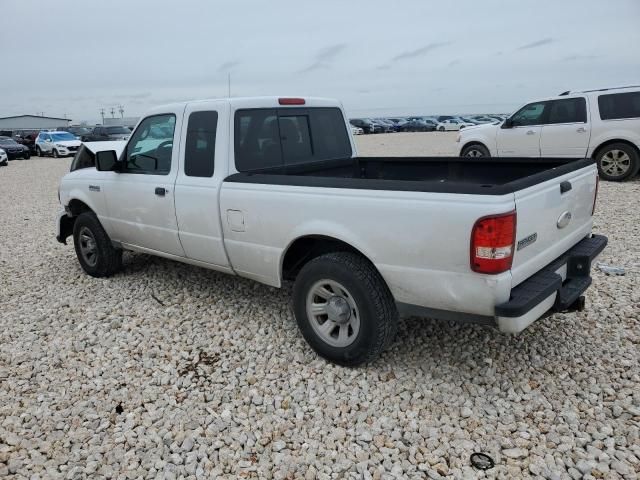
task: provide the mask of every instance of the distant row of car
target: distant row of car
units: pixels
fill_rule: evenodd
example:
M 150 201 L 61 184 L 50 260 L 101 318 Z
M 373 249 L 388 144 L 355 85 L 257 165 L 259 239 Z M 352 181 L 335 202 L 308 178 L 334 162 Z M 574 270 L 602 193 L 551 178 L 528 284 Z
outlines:
M 433 116 L 392 117 L 378 118 L 355 118 L 350 120 L 353 134 L 367 134 L 380 133 L 403 132 L 457 131 L 467 127 L 481 124 L 502 122 L 506 117 L 506 115 L 492 114 L 488 115 L 454 116 L 443 115 Z
M 4 130 L 0 132 L 0 165 L 6 165 L 7 161 L 19 158 L 28 160 L 32 155 L 61 157 L 74 155 L 83 142 L 127 140 L 131 133 L 131 129 L 123 126 L 97 126 L 93 127 L 72 126 L 49 130 Z

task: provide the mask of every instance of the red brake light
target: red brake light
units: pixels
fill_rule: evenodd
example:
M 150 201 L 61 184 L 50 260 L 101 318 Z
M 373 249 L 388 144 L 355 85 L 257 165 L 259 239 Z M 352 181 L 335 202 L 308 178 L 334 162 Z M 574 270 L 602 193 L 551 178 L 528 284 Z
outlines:
M 470 262 L 472 270 L 479 273 L 495 274 L 504 272 L 510 269 L 512 264 L 515 244 L 515 239 L 517 215 L 515 211 L 508 213 L 483 217 L 477 220 L 473 228 L 471 236 L 471 255 Z
M 596 202 L 598 194 L 599 186 L 599 176 L 596 176 L 596 184 L 594 197 L 593 202 L 592 211 L 591 216 L 593 216 L 595 211 L 596 206 Z
M 305 102 L 304 98 L 279 98 L 278 100 L 280 105 L 303 105 L 306 103 Z

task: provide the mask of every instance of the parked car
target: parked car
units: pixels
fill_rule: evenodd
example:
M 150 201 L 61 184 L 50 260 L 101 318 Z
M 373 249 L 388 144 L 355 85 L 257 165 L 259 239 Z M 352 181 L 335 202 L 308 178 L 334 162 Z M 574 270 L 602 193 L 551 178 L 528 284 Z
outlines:
M 437 124 L 437 130 L 441 132 L 448 131 L 457 131 L 462 129 L 468 127 L 474 126 L 474 124 L 466 122 L 460 119 L 451 118 L 453 119 L 447 119 Z
M 351 131 L 353 135 L 360 135 L 364 134 L 364 130 L 362 128 L 351 125 L 350 124 Z
M 75 136 L 68 132 L 58 131 L 41 131 L 36 139 L 36 147 L 37 155 L 41 157 L 48 155 L 52 156 L 55 158 L 74 155 L 80 147 L 81 143 Z
M 484 159 L 472 164 L 460 158 L 358 158 L 340 103 L 326 98 L 227 98 L 157 107 L 141 120 L 121 153 L 110 150 L 95 153 L 96 168 L 84 168 L 66 174 L 60 182 L 56 238 L 63 243 L 72 235 L 79 263 L 87 274 L 97 277 L 111 276 L 121 268 L 123 249 L 142 252 L 252 279 L 277 288 L 292 279 L 293 310 L 304 339 L 322 356 L 342 365 L 356 365 L 373 360 L 393 341 L 399 315 L 417 315 L 474 321 L 494 325 L 504 332 L 520 332 L 549 310 L 563 312 L 584 308 L 584 292 L 591 283 L 589 272 L 593 259 L 605 248 L 607 238 L 591 234 L 597 177 L 595 165 L 587 160 L 561 159 L 533 164 L 522 158 L 508 160 Z M 170 132 L 165 138 L 149 140 L 149 131 L 157 125 Z
M 434 117 L 438 124 L 439 123 L 446 121 L 444 120 L 449 120 L 455 117 L 447 115 L 446 115 L 442 115 Z
M 425 121 L 425 120 L 420 119 L 418 120 L 411 120 L 402 125 L 401 131 L 408 132 L 419 132 L 434 131 L 436 127 L 432 122 Z
M 581 91 L 573 92 L 528 103 L 500 124 L 488 124 L 466 129 L 459 136 L 460 156 L 510 156 L 592 158 L 596 161 L 601 178 L 613 181 L 621 181 L 633 177 L 640 169 L 640 87 L 628 87 Z
M 90 133 L 82 135 L 80 139 L 84 142 L 105 141 L 123 140 L 127 140 L 131 134 L 131 132 L 127 127 L 121 126 L 95 126 Z
M 0 166 L 7 166 L 8 164 L 8 156 L 6 152 L 4 150 L 0 148 Z
M 60 131 L 66 131 L 70 133 L 75 136 L 79 140 L 83 140 L 81 139 L 92 133 L 92 128 L 83 126 L 71 126 L 69 127 L 61 128 Z
M 387 122 L 382 122 L 376 119 L 366 119 L 369 120 L 375 127 L 374 133 L 391 133 L 395 131 L 395 127 L 386 123 Z
M 491 123 L 495 123 L 501 121 L 491 117 L 480 115 L 472 117 L 477 122 L 480 124 Z
M 6 133 L 4 132 L 0 133 L 0 134 L 11 137 L 18 143 L 27 147 L 31 155 L 35 155 L 35 139 L 40 131 L 36 130 L 21 130 L 14 130 Z
M 30 151 L 28 147 L 20 144 L 11 138 L 7 136 L 0 136 L 0 147 L 4 150 L 7 155 L 8 160 L 13 160 L 18 158 L 25 159 L 29 159 L 31 156 Z
M 350 119 L 349 121 L 351 125 L 361 128 L 365 134 L 369 134 L 378 133 L 379 127 L 369 120 L 365 119 L 355 118 L 357 119 Z

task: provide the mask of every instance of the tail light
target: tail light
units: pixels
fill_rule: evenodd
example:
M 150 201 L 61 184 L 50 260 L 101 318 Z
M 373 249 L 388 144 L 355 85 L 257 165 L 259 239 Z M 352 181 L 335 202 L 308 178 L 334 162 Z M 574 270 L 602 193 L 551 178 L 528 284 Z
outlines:
M 304 105 L 305 103 L 305 99 L 303 98 L 279 98 L 278 101 L 280 105 Z
M 475 222 L 471 236 L 471 251 L 470 262 L 472 270 L 479 273 L 496 274 L 508 271 L 511 267 L 514 253 L 517 215 L 515 210 L 508 213 L 483 217 Z
M 598 194 L 599 186 L 599 176 L 596 176 L 596 185 L 594 197 L 593 202 L 592 211 L 591 216 L 593 216 L 595 211 L 596 206 L 596 202 Z

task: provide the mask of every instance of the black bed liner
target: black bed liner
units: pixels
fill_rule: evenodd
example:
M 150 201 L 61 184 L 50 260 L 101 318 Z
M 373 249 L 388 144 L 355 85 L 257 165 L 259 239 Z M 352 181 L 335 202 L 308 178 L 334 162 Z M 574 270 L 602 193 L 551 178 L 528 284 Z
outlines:
M 333 188 L 451 193 L 493 195 L 500 195 L 512 193 L 593 164 L 594 159 L 505 157 L 499 158 L 434 157 L 356 157 L 317 162 L 267 168 L 233 174 L 226 178 L 226 182 Z

